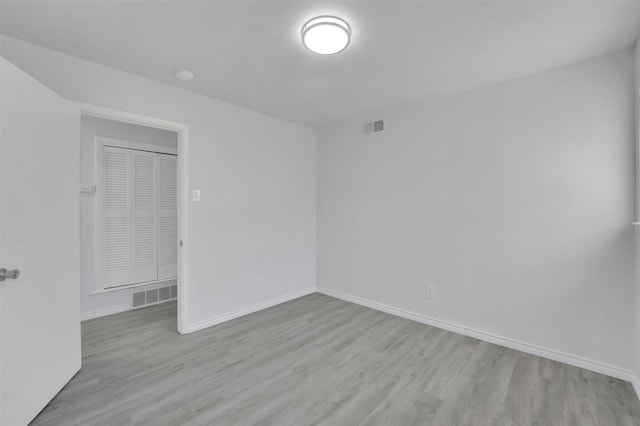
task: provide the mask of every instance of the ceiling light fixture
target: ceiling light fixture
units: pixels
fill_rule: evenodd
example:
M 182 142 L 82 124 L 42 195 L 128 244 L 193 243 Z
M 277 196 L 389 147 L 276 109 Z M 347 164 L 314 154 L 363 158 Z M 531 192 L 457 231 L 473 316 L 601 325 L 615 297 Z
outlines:
M 351 34 L 351 30 L 348 24 L 342 19 L 332 16 L 322 16 L 311 19 L 302 28 L 302 40 L 305 47 L 311 51 L 318 54 L 328 55 L 338 53 L 345 49 L 349 45 Z
M 178 79 L 182 81 L 192 81 L 194 78 L 194 74 L 191 72 L 187 70 L 182 69 L 177 71 L 176 70 L 175 77 Z

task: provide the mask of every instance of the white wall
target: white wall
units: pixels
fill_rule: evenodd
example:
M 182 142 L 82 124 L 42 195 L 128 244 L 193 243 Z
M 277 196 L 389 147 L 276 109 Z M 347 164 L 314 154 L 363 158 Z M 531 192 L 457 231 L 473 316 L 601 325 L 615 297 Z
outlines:
M 210 98 L 7 37 L 1 36 L 1 55 L 64 96 L 70 99 L 183 123 L 189 126 L 190 147 L 189 158 L 189 178 L 191 187 L 202 189 L 202 202 L 191 204 L 189 212 L 190 230 L 190 324 L 201 322 L 253 305 L 315 286 L 316 174 L 315 134 L 313 130 Z M 256 276 L 264 277 L 264 286 L 256 287 Z
M 95 294 L 96 287 L 95 266 L 95 193 L 80 193 L 80 258 L 81 268 L 80 272 L 81 288 L 81 313 L 83 317 L 94 317 L 102 314 L 125 310 L 131 308 L 131 294 L 135 291 L 141 291 L 140 287 L 135 289 L 126 288 L 104 293 Z M 83 116 L 81 120 L 80 165 L 80 183 L 85 184 L 96 185 L 95 174 L 95 137 L 103 137 L 121 139 L 155 145 L 177 147 L 177 133 L 169 131 L 87 116 Z M 160 284 L 145 286 L 145 290 L 174 283 L 175 279 Z
M 606 367 L 628 371 L 632 367 L 631 346 L 634 238 L 630 225 L 634 212 L 633 57 L 631 50 L 430 102 L 399 109 L 389 109 L 318 133 L 318 286 L 402 310 L 590 360 Z M 361 136 L 361 126 L 365 119 L 385 117 L 387 132 L 369 137 Z M 426 285 L 436 285 L 436 300 L 426 300 Z

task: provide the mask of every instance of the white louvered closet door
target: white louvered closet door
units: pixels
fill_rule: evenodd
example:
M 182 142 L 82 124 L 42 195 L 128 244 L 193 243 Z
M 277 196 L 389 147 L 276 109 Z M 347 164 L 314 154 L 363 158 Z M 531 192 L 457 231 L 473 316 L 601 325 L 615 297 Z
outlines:
M 150 152 L 138 151 L 132 151 L 133 162 L 132 209 L 132 223 L 133 227 L 132 238 L 133 253 L 132 264 L 132 278 L 135 283 L 157 280 L 157 245 L 156 222 L 156 184 L 157 180 L 156 173 L 157 168 L 156 155 Z
M 103 153 L 103 188 L 102 201 L 103 221 L 101 250 L 102 288 L 108 288 L 173 278 L 177 277 L 177 156 L 105 145 Z
M 177 166 L 177 157 L 173 155 L 161 154 L 156 154 L 158 159 L 159 183 L 158 253 L 158 279 L 176 278 L 177 274 Z
M 112 147 L 105 147 L 103 157 L 104 188 L 103 195 L 103 242 L 102 246 L 103 254 L 104 288 L 132 283 L 132 250 L 130 236 L 131 231 L 130 216 L 130 189 L 132 180 L 130 163 L 131 159 L 131 150 Z

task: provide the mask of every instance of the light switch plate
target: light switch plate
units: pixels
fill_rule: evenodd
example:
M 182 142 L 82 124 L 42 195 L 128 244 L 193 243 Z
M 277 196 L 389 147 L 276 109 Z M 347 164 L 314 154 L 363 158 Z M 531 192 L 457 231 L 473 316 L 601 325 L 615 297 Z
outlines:
M 200 189 L 193 189 L 193 201 L 198 202 L 201 200 Z

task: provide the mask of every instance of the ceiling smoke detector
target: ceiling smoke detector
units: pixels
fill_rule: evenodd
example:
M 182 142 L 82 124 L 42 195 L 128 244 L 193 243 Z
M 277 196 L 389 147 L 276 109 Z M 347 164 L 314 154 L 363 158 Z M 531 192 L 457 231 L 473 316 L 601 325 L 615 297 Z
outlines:
M 182 69 L 177 71 L 176 70 L 175 77 L 178 79 L 182 81 L 192 81 L 194 78 L 194 74 L 191 72 L 187 70 Z
M 312 19 L 305 24 L 302 29 L 302 40 L 305 47 L 309 50 L 315 53 L 325 55 L 335 54 L 341 52 L 349 45 L 351 34 L 350 26 L 343 20 L 337 17 L 331 16 L 321 16 Z

